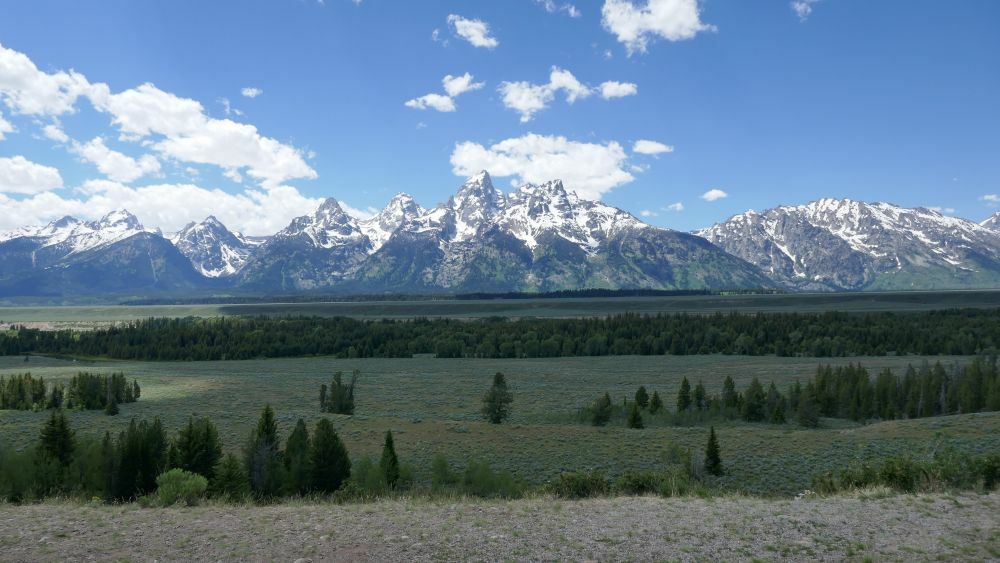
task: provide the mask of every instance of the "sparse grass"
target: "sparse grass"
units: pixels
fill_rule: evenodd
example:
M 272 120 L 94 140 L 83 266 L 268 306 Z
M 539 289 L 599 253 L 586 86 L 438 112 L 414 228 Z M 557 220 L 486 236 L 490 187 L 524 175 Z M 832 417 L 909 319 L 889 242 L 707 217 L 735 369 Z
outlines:
M 98 372 L 122 371 L 139 380 L 143 390 L 141 401 L 121 407 L 122 415 L 110 418 L 98 412 L 70 412 L 71 423 L 83 436 L 121 431 L 132 417 L 160 417 L 172 433 L 191 416 L 210 416 L 218 426 L 226 448 L 234 452 L 243 445 L 265 402 L 275 407 L 283 438 L 301 416 L 312 427 L 319 418 L 318 394 L 320 383 L 329 383 L 334 372 L 360 370 L 355 417 L 329 415 L 353 457 L 379 456 L 383 431 L 393 429 L 401 460 L 416 467 L 418 481 L 428 481 L 432 457 L 441 452 L 455 465 L 478 459 L 489 462 L 495 471 L 509 470 L 516 478 L 538 484 L 569 470 L 600 470 L 613 479 L 628 470 L 661 469 L 669 446 L 674 443 L 701 453 L 707 436 L 706 426 L 667 427 L 648 417 L 650 427 L 639 432 L 619 426 L 600 428 L 574 422 L 571 414 L 607 390 L 619 402 L 641 385 L 659 392 L 668 406 L 673 405 L 680 379 L 703 380 L 710 393 L 717 392 L 725 375 L 732 375 L 740 389 L 755 376 L 784 388 L 792 379 L 811 377 L 817 364 L 859 362 L 874 371 L 886 367 L 900 368 L 923 359 L 890 357 L 830 359 L 720 356 L 615 357 L 496 360 L 419 358 L 343 360 L 320 358 L 191 363 L 75 362 L 33 356 L 27 365 L 21 357 L 0 357 L 0 374 L 30 371 L 49 380 L 65 379 L 81 369 Z M 860 460 L 869 460 L 922 450 L 937 436 L 948 441 L 961 451 L 977 455 L 1000 450 L 1000 412 L 891 422 L 862 426 L 842 421 L 824 421 L 827 427 L 813 431 L 793 425 L 716 423 L 727 473 L 713 484 L 754 494 L 794 495 L 808 488 L 814 475 Z M 514 394 L 511 423 L 495 427 L 480 421 L 480 402 L 495 371 L 504 371 Z M 21 447 L 36 439 L 46 413 L 0 410 L 0 447 Z M 944 363 L 966 359 L 944 357 Z

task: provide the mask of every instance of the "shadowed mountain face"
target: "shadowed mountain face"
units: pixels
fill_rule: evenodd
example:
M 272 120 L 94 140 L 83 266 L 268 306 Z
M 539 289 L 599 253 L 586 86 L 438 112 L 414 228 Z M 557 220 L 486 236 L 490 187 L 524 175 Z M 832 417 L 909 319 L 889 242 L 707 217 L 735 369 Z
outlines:
M 700 236 L 759 267 L 774 281 L 789 288 L 811 290 L 910 289 L 993 287 L 1000 285 L 1000 231 L 988 220 L 982 224 L 943 215 L 936 211 L 923 208 L 908 209 L 885 203 L 868 203 L 850 200 L 821 199 L 804 205 L 773 208 L 760 213 L 750 211 L 698 232 Z

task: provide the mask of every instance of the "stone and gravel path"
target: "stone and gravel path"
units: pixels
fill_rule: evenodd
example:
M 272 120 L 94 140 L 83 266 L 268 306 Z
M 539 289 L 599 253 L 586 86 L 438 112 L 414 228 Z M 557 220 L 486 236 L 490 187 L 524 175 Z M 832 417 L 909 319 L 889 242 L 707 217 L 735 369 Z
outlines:
M 827 499 L 771 500 L 738 497 L 711 499 L 620 498 L 571 501 L 537 498 L 512 501 L 460 501 L 398 500 L 356 505 L 306 504 L 257 507 L 211 505 L 191 508 L 145 509 L 132 505 L 115 507 L 61 503 L 26 506 L 0 506 L 0 561 L 228 561 L 232 560 L 297 561 L 565 560 L 624 561 L 855 560 L 859 561 L 1000 560 L 1000 493 L 980 495 L 970 493 L 951 495 L 904 495 L 878 499 L 840 497 Z

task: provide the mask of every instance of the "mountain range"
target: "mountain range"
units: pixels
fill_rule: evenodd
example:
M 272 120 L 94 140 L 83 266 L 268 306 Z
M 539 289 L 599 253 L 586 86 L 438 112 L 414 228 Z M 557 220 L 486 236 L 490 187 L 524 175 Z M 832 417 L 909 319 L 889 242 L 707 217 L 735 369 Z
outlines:
M 821 291 L 963 287 L 994 287 L 1000 285 L 1000 213 L 979 224 L 922 208 L 908 209 L 888 204 L 828 199 L 756 212 L 749 211 L 692 234 L 650 226 L 621 209 L 579 197 L 557 181 L 524 185 L 508 195 L 497 189 L 485 171 L 468 179 L 448 201 L 426 210 L 406 194 L 397 194 L 381 212 L 364 220 L 350 215 L 334 198 L 325 199 L 313 214 L 299 217 L 273 236 L 256 238 L 231 231 L 213 216 L 170 235 L 143 227 L 136 217 L 121 209 L 90 223 L 69 216 L 41 227 L 26 227 L 0 235 L 0 297 L 121 296 L 202 292 L 277 294 L 314 291 L 331 293 L 541 291 L 590 287 L 608 288 L 694 289 L 771 287 Z

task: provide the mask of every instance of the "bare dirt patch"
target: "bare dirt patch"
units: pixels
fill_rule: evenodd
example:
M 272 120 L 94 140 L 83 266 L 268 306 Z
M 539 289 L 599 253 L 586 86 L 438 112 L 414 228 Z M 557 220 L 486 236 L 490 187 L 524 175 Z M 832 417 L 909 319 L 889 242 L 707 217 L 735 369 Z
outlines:
M 355 505 L 299 504 L 259 507 L 213 505 L 192 508 L 144 509 L 134 505 L 108 507 L 65 503 L 0 507 L 0 545 L 6 561 L 156 560 L 161 561 L 221 560 L 336 561 L 379 560 L 429 561 L 434 560 L 808 560 L 994 560 L 1000 557 L 1000 493 L 988 495 L 913 495 L 874 499 L 841 497 L 828 499 L 768 500 L 749 498 L 696 499 L 622 498 L 570 501 L 539 498 L 506 502 L 401 500 Z

